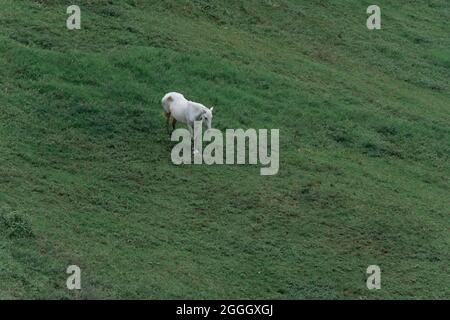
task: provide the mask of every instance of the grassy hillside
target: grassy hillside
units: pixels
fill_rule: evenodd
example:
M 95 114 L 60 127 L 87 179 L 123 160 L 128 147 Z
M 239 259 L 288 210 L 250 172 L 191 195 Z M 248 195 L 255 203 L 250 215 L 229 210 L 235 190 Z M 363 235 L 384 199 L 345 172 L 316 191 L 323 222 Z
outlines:
M 294 298 L 450 298 L 449 286 L 450 236 L 450 40 L 449 33 L 450 9 L 447 0 L 413 1 L 376 1 L 382 10 L 382 31 L 367 31 L 365 10 L 373 1 L 239 0 L 168 0 L 164 1 L 120 0 L 75 1 L 82 10 L 82 30 L 66 30 L 66 7 L 74 1 L 0 0 L 0 298 Z M 174 166 L 170 159 L 171 142 L 167 138 L 160 106 L 160 98 L 172 89 L 216 109 L 213 125 L 217 128 L 280 128 L 280 173 L 274 177 L 259 176 L 259 166 Z M 78 264 L 82 270 L 82 291 L 72 293 L 65 288 L 67 265 Z M 382 290 L 370 291 L 366 289 L 366 268 L 373 263 L 382 268 Z

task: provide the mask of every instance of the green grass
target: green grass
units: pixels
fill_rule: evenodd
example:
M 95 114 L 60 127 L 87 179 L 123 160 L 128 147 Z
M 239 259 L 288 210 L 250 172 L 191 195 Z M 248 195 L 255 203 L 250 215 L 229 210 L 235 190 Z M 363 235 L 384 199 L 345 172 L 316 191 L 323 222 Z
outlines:
M 450 67 L 449 8 L 447 0 L 378 2 L 382 10 L 382 31 L 368 31 L 365 24 L 368 1 L 231 0 L 159 1 L 77 1 L 82 11 L 82 30 L 66 30 L 66 7 L 74 1 L 0 0 L 0 292 L 0 298 L 102 299 L 107 298 L 287 298 L 391 299 L 410 298 L 449 298 L 450 224 Z M 170 159 L 171 142 L 167 139 L 160 104 L 161 96 L 174 89 L 192 99 L 215 107 L 215 128 L 280 128 L 280 173 L 273 177 L 259 176 L 259 166 L 174 166 Z M 67 265 L 78 264 L 82 270 L 82 291 L 72 293 L 65 288 Z M 366 289 L 366 268 L 373 263 L 382 268 L 382 290 L 370 291 Z

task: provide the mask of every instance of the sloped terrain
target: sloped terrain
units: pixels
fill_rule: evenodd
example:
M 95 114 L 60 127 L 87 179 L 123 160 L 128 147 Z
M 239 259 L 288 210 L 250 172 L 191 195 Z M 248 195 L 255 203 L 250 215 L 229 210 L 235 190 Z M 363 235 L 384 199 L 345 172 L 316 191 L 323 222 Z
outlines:
M 290 299 L 313 298 L 449 298 L 450 224 L 450 89 L 450 8 L 446 0 L 378 2 L 382 10 L 382 31 L 368 31 L 366 25 L 368 1 L 231 0 L 153 1 L 125 0 L 78 1 L 82 12 L 82 30 L 66 30 L 66 9 L 73 1 L 0 0 L 0 294 L 0 298 L 138 298 L 285 298 Z M 215 107 L 214 127 L 223 130 L 230 128 L 280 128 L 280 173 L 274 177 L 260 176 L 258 166 L 174 166 L 169 158 L 173 144 L 167 138 L 160 103 L 161 96 L 171 90 L 182 92 L 190 99 Z M 66 289 L 66 268 L 73 263 L 82 268 L 82 291 L 71 292 Z M 382 268 L 382 290 L 370 291 L 366 288 L 366 267 L 374 263 Z

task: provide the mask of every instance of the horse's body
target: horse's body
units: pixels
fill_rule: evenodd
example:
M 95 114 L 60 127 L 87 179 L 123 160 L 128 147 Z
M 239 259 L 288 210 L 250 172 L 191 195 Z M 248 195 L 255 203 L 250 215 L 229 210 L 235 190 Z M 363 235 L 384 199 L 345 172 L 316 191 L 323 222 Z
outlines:
M 203 105 L 199 103 L 193 102 L 186 99 L 182 94 L 176 92 L 172 92 L 165 95 L 162 100 L 162 106 L 164 110 L 167 120 L 168 126 L 172 119 L 172 126 L 174 130 L 177 121 L 182 123 L 186 123 L 193 137 L 194 121 L 202 121 L 210 130 L 212 119 L 212 112 L 213 108 L 209 109 Z

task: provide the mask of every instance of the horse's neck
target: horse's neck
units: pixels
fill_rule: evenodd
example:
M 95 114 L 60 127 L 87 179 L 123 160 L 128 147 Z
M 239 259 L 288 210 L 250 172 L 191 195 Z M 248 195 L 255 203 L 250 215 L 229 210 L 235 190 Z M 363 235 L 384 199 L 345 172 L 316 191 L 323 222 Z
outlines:
M 205 106 L 199 103 L 194 102 L 190 101 L 188 102 L 189 108 L 194 109 L 202 110 L 206 108 Z

